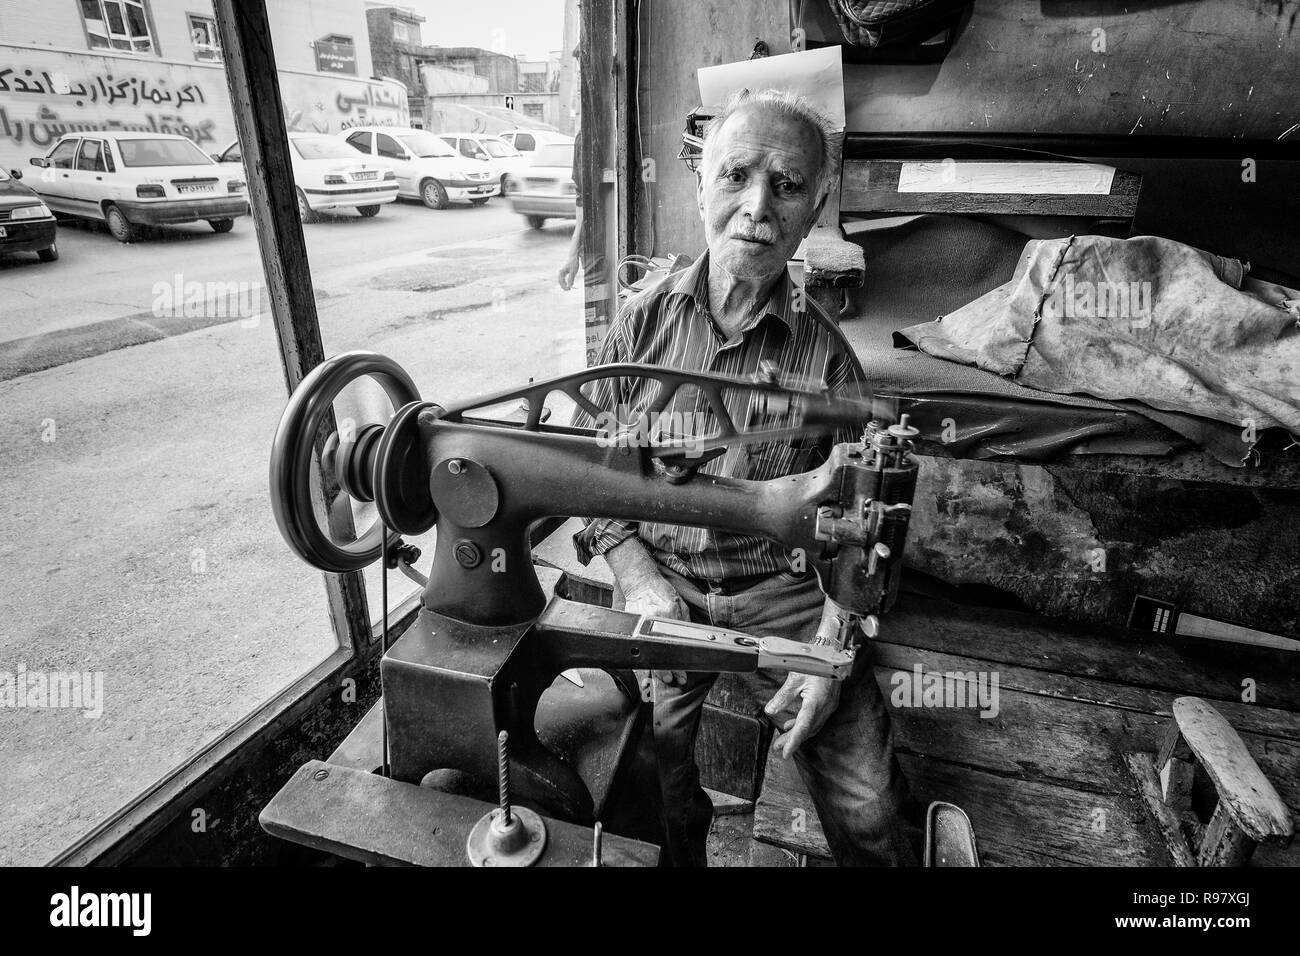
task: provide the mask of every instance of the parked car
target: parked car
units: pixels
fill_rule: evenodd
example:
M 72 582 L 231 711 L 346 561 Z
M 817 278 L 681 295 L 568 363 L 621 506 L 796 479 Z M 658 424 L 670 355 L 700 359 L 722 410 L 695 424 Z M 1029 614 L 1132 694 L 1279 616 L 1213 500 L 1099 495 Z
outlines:
M 529 165 L 518 181 L 518 188 L 509 190 L 508 195 L 514 211 L 525 216 L 530 226 L 535 229 L 542 228 L 547 218 L 576 219 L 577 191 L 572 175 L 575 146 L 572 141 L 543 145 L 534 151 Z
M 396 173 L 400 196 L 419 199 L 430 208 L 443 209 L 452 201 L 468 200 L 471 204 L 482 205 L 501 189 L 486 161 L 463 157 L 435 135 L 427 131 L 398 127 L 356 127 L 337 134 L 357 151 L 386 165 Z
M 126 243 L 138 238 L 140 225 L 178 224 L 206 220 L 218 234 L 231 231 L 235 218 L 249 213 L 244 178 L 217 163 L 188 139 L 180 135 L 143 132 L 98 131 L 63 134 L 43 157 L 32 157 L 31 164 L 44 170 L 30 185 L 54 212 L 85 219 L 105 221 L 116 240 Z
M 541 146 L 559 143 L 574 143 L 574 137 L 556 132 L 534 129 L 515 129 L 496 135 L 523 155 L 529 156 Z
M 439 136 L 453 148 L 466 158 L 483 160 L 488 163 L 501 187 L 502 194 L 506 193 L 508 176 L 517 178 L 528 164 L 527 158 L 508 143 L 494 136 L 484 134 L 466 133 L 444 133 Z
M 358 156 L 356 151 L 334 136 L 308 132 L 289 132 L 290 156 L 300 216 L 304 222 L 316 222 L 319 210 L 355 208 L 360 215 L 371 218 L 379 213 L 381 205 L 394 202 L 398 193 L 396 174 L 384 164 Z M 212 157 L 220 163 L 243 166 L 241 148 L 237 141 Z
M 20 182 L 23 173 L 15 169 L 8 173 L 0 168 L 0 255 L 28 252 L 36 252 L 41 262 L 50 262 L 60 258 L 56 240 L 57 222 L 50 209 L 32 189 Z

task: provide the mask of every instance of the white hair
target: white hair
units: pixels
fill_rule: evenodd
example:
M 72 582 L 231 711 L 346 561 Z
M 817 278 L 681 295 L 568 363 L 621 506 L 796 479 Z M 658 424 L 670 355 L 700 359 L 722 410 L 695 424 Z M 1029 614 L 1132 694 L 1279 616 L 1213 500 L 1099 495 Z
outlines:
M 769 88 L 755 92 L 743 89 L 731 94 L 704 129 L 701 159 L 703 168 L 709 168 L 712 153 L 709 144 L 730 116 L 744 109 L 764 109 L 781 116 L 789 117 L 803 123 L 815 133 L 820 146 L 819 166 L 814 195 L 817 201 L 828 191 L 835 177 L 838 161 L 839 132 L 831 121 L 806 97 L 789 91 Z

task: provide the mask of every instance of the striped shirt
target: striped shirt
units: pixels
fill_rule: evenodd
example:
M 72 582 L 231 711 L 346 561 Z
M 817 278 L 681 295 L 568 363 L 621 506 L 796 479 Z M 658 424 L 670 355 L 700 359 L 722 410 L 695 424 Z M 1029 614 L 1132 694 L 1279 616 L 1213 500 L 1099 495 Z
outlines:
M 857 397 L 864 376 L 851 346 L 823 310 L 795 284 L 786 270 L 763 308 L 729 340 L 724 341 L 709 314 L 708 281 L 709 257 L 707 253 L 685 271 L 668 277 L 626 302 L 610 328 L 598 364 L 632 362 L 750 379 L 765 361 L 775 362 L 783 383 L 803 390 L 822 391 Z M 767 574 L 792 568 L 790 556 L 781 545 L 762 537 L 668 524 L 592 518 L 573 540 L 583 564 L 637 534 L 658 563 L 690 578 L 726 579 Z M 761 481 L 812 470 L 827 458 L 833 441 L 857 441 L 861 431 L 843 430 L 835 436 L 815 435 L 729 448 L 725 454 L 700 466 L 700 473 Z M 651 426 L 652 434 L 684 438 L 709 436 L 717 432 L 717 421 L 699 390 L 683 387 Z M 657 395 L 659 385 L 652 380 L 609 378 L 590 386 L 593 404 L 614 414 L 621 425 L 646 424 L 641 415 Z M 739 429 L 746 427 L 754 394 L 727 390 L 724 394 L 728 412 Z M 591 416 L 578 409 L 572 422 L 579 427 L 594 427 Z

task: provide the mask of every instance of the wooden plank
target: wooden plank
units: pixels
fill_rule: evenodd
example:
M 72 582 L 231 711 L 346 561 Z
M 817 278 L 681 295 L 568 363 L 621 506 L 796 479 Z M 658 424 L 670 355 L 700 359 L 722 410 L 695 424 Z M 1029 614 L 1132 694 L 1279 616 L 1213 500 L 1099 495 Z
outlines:
M 443 792 L 320 761 L 309 761 L 294 774 L 259 817 L 264 828 L 277 837 L 372 865 L 470 866 L 465 847 L 471 829 L 494 805 L 460 795 Z M 594 839 L 591 828 L 546 818 L 546 845 L 537 867 L 589 865 Z M 659 856 L 658 847 L 606 832 L 602 842 L 603 866 L 656 866 Z
M 890 702 L 896 745 L 903 751 L 1028 778 L 1066 782 L 1081 789 L 1115 791 L 1129 788 L 1121 757 L 1122 752 L 1156 752 L 1169 720 L 1161 715 L 1021 691 L 999 684 L 999 711 L 995 719 L 985 719 L 975 707 L 892 706 L 893 676 L 900 669 L 877 666 L 876 677 L 886 701 Z M 1290 806 L 1300 807 L 1300 743 L 1251 734 L 1242 737 L 1246 749 Z M 979 662 L 971 660 L 948 670 L 979 670 Z
M 850 213 L 867 212 L 901 214 L 924 213 L 969 214 L 1021 214 L 1115 218 L 1131 218 L 1136 210 L 1142 177 L 1126 171 L 1117 170 L 1109 194 L 1046 194 L 995 192 L 981 193 L 953 192 L 899 192 L 899 179 L 905 160 L 852 159 L 846 161 L 842 180 L 841 209 Z M 1012 161 L 1002 164 L 1010 168 L 1020 165 L 1031 168 L 1037 163 Z M 952 160 L 959 168 L 963 161 Z
M 700 728 L 696 743 L 696 759 L 703 786 L 748 801 L 754 801 L 758 794 L 762 777 L 763 759 L 768 738 L 765 722 L 706 703 L 700 719 Z
M 1219 807 L 1244 834 L 1256 842 L 1289 837 L 1293 831 L 1291 818 L 1277 791 L 1248 751 L 1244 740 L 1223 717 L 1204 701 L 1191 697 L 1182 697 L 1174 702 L 1174 717 L 1183 739 L 1211 779 L 1219 796 Z M 1219 830 L 1224 830 L 1227 823 L 1220 823 Z
M 885 641 L 943 652 L 957 650 L 969 657 L 1067 674 L 1076 674 L 1117 684 L 1163 690 L 1240 704 L 1241 678 L 1253 678 L 1258 703 L 1278 710 L 1300 712 L 1300 677 L 1291 654 L 1270 649 L 1224 645 L 1217 642 L 1181 642 L 1169 638 L 1138 637 L 1121 628 L 1065 625 L 1028 613 L 953 604 L 938 600 L 923 600 L 904 594 L 881 626 Z
M 288 391 L 292 392 L 307 374 L 325 359 L 306 246 L 298 211 L 286 121 L 265 0 L 214 0 L 214 14 L 222 45 L 224 67 L 245 173 L 265 282 Z M 331 617 L 340 640 L 350 642 L 355 653 L 361 653 L 372 634 L 362 571 L 323 575 Z M 333 478 L 322 470 L 313 491 L 320 506 L 329 517 L 331 535 L 347 541 L 354 534 L 350 509 L 328 507 L 341 492 Z M 331 411 L 326 432 L 335 430 Z
M 1122 756 L 1137 786 L 1139 794 L 1153 822 L 1163 838 L 1175 865 L 1186 867 L 1197 866 L 1196 860 L 1181 829 L 1180 822 L 1172 807 L 1164 799 L 1153 761 L 1149 755 L 1144 753 L 1127 753 Z
M 1158 835 L 1152 832 L 1140 802 L 1127 794 L 1085 792 L 1063 785 L 1000 775 L 943 761 L 904 754 L 899 759 L 914 795 L 923 804 L 942 799 L 960 805 L 970 818 L 983 865 L 1170 865 L 1171 859 Z M 821 859 L 830 858 L 822 828 L 793 762 L 772 758 L 755 812 L 754 839 Z
M 1169 718 L 1172 725 L 1173 703 L 1180 693 L 1096 679 L 1091 677 L 996 662 L 1000 686 L 1064 699 L 1134 710 Z M 941 671 L 986 670 L 991 662 L 982 656 L 977 646 L 967 645 L 965 654 L 950 654 L 878 639 L 873 645 L 874 662 L 879 666 L 908 670 L 917 663 Z M 1240 731 L 1300 742 L 1300 714 L 1287 710 L 1229 701 L 1216 701 L 1215 707 Z

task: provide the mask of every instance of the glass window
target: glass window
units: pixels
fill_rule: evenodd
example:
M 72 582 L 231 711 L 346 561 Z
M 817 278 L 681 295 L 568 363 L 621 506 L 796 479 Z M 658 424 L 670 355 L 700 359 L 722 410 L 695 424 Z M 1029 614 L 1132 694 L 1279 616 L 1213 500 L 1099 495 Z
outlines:
M 192 48 L 196 60 L 205 61 L 221 61 L 220 41 L 214 18 L 189 13 L 188 17 Z
M 518 133 L 515 137 L 515 146 L 518 151 L 533 151 L 536 147 L 534 137 L 530 134 L 524 133 Z
M 475 142 L 467 138 L 464 138 L 459 141 L 459 150 L 462 155 L 470 158 L 474 158 L 480 150 Z
M 368 155 L 371 151 L 371 144 L 372 134 L 367 131 L 358 131 L 348 136 L 347 142 L 356 149 Z
M 398 135 L 400 139 L 418 158 L 456 156 L 456 152 L 438 137 L 430 133 L 421 131 Z
M 214 162 L 190 141 L 182 138 L 174 139 L 122 139 L 117 142 L 125 167 L 137 167 L 200 165 L 210 165 Z
M 290 143 L 294 150 L 301 158 L 309 160 L 324 159 L 355 159 L 357 153 L 344 142 L 335 138 L 322 135 L 320 136 L 298 136 L 291 138 Z
M 376 153 L 381 157 L 400 160 L 406 159 L 406 152 L 398 145 L 397 141 L 387 134 L 380 133 L 376 135 Z
M 92 139 L 83 139 L 76 166 L 78 170 L 97 172 L 107 172 L 103 154 L 103 145 L 100 140 Z
M 240 146 L 237 142 L 221 154 L 221 162 L 242 162 L 242 151 Z
M 48 157 L 48 166 L 55 168 L 71 169 L 79 140 L 74 138 L 60 143 Z
M 81 0 L 81 10 L 89 47 L 93 49 L 108 49 L 126 52 L 153 54 L 157 52 L 150 27 L 144 0 Z
M 518 152 L 503 141 L 493 138 L 485 138 L 479 141 L 489 155 L 495 158 L 504 158 L 518 156 Z

